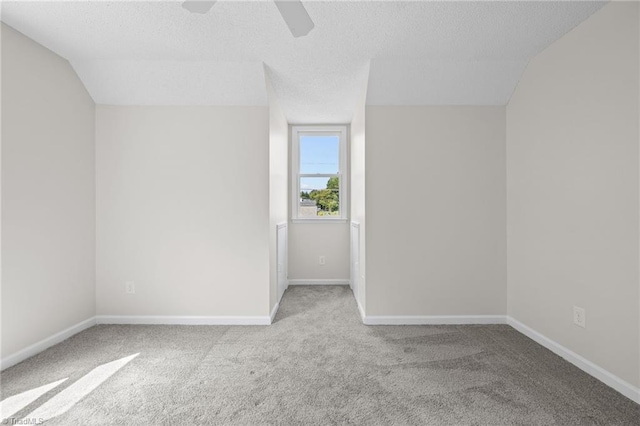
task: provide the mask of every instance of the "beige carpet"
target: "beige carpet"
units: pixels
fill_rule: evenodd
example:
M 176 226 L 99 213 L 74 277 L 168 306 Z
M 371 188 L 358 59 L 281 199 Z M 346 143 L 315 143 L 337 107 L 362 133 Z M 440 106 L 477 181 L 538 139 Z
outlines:
M 63 378 L 70 378 L 11 416 L 20 419 L 54 405 L 51 398 L 59 394 L 56 404 L 67 399 L 71 387 L 97 366 L 134 354 L 140 354 L 69 408 L 44 424 L 67 425 L 131 424 L 150 425 L 172 424 L 309 425 L 349 424 L 376 425 L 640 425 L 640 407 L 507 326 L 362 326 L 350 289 L 340 286 L 291 287 L 286 293 L 273 326 L 96 326 L 2 373 L 2 400 Z

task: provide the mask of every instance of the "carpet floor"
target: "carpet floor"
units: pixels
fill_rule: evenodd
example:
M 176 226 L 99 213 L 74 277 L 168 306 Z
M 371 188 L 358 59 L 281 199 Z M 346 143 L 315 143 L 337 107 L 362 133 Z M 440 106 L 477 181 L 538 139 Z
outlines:
M 260 425 L 320 425 L 343 424 L 370 425 L 640 425 L 639 406 L 506 325 L 476 326 L 363 326 L 352 293 L 347 286 L 295 286 L 286 290 L 273 326 L 208 326 L 102 325 L 91 328 L 1 373 L 1 400 L 62 379 L 69 379 L 43 394 L 10 417 L 20 419 L 44 415 L 51 417 L 45 424 L 66 425 L 139 424 L 143 425 L 216 424 Z M 89 385 L 96 367 L 139 353 L 98 385 Z

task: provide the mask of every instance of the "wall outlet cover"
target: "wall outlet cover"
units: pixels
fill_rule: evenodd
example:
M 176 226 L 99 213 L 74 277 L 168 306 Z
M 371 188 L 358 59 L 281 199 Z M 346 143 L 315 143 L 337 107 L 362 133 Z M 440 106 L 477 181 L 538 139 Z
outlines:
M 573 306 L 573 321 L 575 325 L 580 326 L 578 327 L 586 328 L 586 312 L 584 308 L 576 306 Z

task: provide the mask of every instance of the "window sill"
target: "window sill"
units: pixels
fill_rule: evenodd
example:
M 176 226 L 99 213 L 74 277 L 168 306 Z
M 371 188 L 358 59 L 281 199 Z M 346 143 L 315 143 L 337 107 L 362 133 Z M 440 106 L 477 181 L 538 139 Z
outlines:
M 321 218 L 316 219 L 304 218 L 295 218 L 290 221 L 295 224 L 299 224 L 303 223 L 305 224 L 309 223 L 320 224 L 326 224 L 330 223 L 337 224 L 344 224 L 348 222 L 347 218 Z

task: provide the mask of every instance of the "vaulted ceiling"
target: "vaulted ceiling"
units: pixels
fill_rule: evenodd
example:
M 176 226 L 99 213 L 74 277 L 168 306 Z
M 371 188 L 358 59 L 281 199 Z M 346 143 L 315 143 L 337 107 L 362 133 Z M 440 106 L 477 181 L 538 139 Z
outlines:
M 363 77 L 368 79 L 367 105 L 503 105 L 507 103 L 528 60 L 603 6 L 603 2 L 504 1 L 444 2 L 422 1 L 303 1 L 316 27 L 305 37 L 293 38 L 272 0 L 245 2 L 221 0 L 205 15 L 193 14 L 182 8 L 180 1 L 127 2 L 87 1 L 59 2 L 2 2 L 2 21 L 69 60 L 96 103 L 122 105 L 266 105 L 265 69 L 271 79 L 279 101 L 291 123 L 350 123 Z

